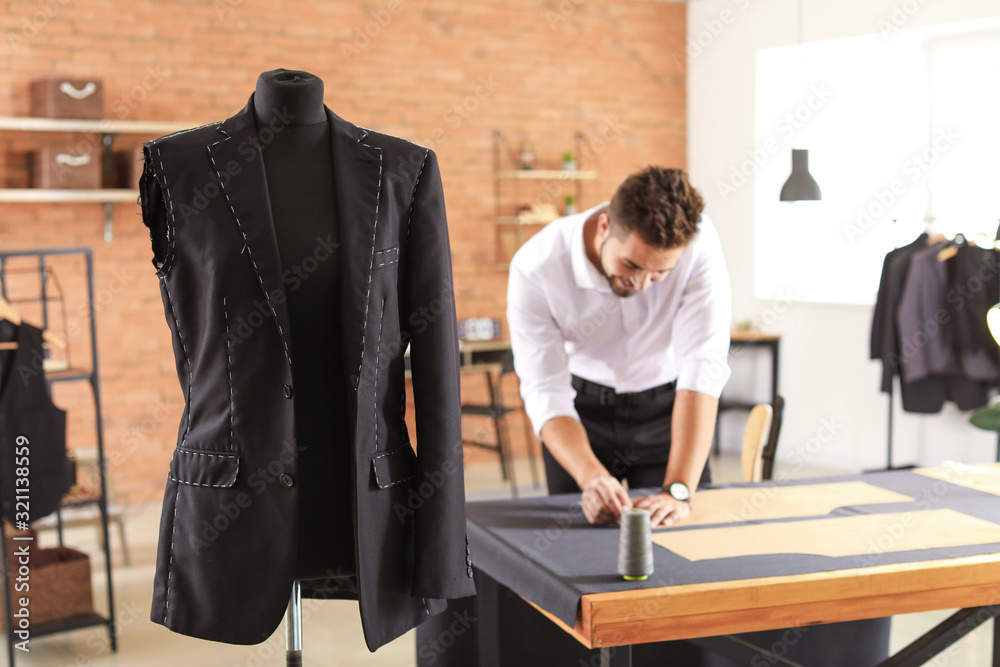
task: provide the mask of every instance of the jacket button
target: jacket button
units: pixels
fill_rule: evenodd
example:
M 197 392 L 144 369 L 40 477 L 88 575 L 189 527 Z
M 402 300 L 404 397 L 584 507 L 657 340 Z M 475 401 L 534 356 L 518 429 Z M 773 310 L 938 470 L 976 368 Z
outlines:
M 279 482 L 286 487 L 290 487 L 294 486 L 294 479 L 290 475 L 286 473 L 279 474 Z
M 291 385 L 287 384 L 284 384 L 283 387 L 284 396 L 288 399 L 292 399 L 293 391 Z

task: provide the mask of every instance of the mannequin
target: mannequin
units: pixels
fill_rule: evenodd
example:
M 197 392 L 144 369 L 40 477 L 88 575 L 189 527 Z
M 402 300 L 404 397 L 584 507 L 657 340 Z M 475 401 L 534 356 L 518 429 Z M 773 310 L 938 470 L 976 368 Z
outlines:
M 447 600 L 476 594 L 466 523 L 462 459 L 458 341 L 444 195 L 437 155 L 429 148 L 348 122 L 323 105 L 323 83 L 310 74 L 277 70 L 264 73 L 245 107 L 224 120 L 145 142 L 140 199 L 185 404 L 164 490 L 150 620 L 184 635 L 237 644 L 255 644 L 270 636 L 284 617 L 292 619 L 288 658 L 297 657 L 298 598 L 357 600 L 367 646 L 372 652 L 447 608 Z M 423 156 L 418 168 L 387 173 L 382 167 Z M 412 395 L 415 429 L 407 428 L 407 396 Z M 431 319 L 421 315 L 428 303 L 446 306 Z M 412 378 L 406 375 L 405 343 L 409 343 Z
M 293 365 L 294 408 L 299 477 L 299 498 L 296 579 L 303 580 L 355 573 L 354 530 L 351 509 L 352 480 L 346 408 L 346 379 L 341 356 L 338 237 L 331 133 L 323 101 L 324 82 L 310 73 L 278 69 L 260 74 L 254 96 L 254 114 L 259 128 L 277 122 L 272 141 L 261 144 L 274 231 L 282 268 L 282 288 L 287 298 L 293 359 L 302 360 Z

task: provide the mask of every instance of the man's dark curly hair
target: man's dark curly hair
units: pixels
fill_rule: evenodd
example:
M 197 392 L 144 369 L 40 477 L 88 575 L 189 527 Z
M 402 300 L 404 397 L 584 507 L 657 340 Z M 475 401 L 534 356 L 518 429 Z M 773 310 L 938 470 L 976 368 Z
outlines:
M 612 225 L 612 232 L 621 238 L 634 231 L 646 245 L 659 249 L 670 249 L 686 245 L 696 233 L 700 214 L 705 205 L 699 192 L 691 186 L 684 170 L 651 166 L 628 177 L 618 188 L 611 201 L 609 213 Z

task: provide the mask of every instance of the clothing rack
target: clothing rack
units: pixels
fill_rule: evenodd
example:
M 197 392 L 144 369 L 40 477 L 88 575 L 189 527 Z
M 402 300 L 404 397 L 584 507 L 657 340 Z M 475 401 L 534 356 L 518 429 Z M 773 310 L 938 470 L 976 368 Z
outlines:
M 887 444 L 887 462 L 885 470 L 891 470 L 896 469 L 893 465 L 893 445 L 894 441 L 893 437 L 894 417 L 894 392 L 896 381 L 896 374 L 891 379 L 888 392 Z M 932 237 L 935 231 L 933 225 L 934 217 L 925 217 L 925 233 Z M 997 230 L 994 236 L 994 240 L 998 250 L 1000 250 L 1000 224 L 998 224 Z M 1000 433 L 998 433 L 996 460 L 1000 463 Z M 965 235 L 959 233 L 955 238 L 961 236 L 964 243 L 965 241 Z M 899 466 L 899 468 L 910 468 L 914 466 L 908 465 L 906 466 Z M 893 219 L 894 227 L 898 219 Z M 903 381 L 900 375 L 899 382 Z M 900 247 L 896 243 L 895 248 Z M 1000 301 L 1000 295 L 998 295 L 998 301 Z
M 52 275 L 48 269 L 48 258 L 55 256 L 81 255 L 85 260 L 91 360 L 89 369 L 70 368 L 65 371 L 45 374 L 50 394 L 53 383 L 87 381 L 90 385 L 94 402 L 99 490 L 98 496 L 62 503 L 56 512 L 59 545 L 63 546 L 63 525 L 61 508 L 97 505 L 100 513 L 105 564 L 108 615 L 103 616 L 94 612 L 81 616 L 44 623 L 31 623 L 30 638 L 102 625 L 107 627 L 111 652 L 117 652 L 117 643 L 108 519 L 106 471 L 105 464 L 95 314 L 93 256 L 91 247 L 65 247 L 50 249 L 0 252 L 0 293 L 7 300 L 8 259 L 27 258 L 36 260 L 40 285 L 38 299 L 20 299 L 20 301 L 36 301 L 42 305 L 42 330 L 49 330 L 49 281 Z M 15 644 L 18 639 L 14 634 L 10 596 L 5 594 L 4 603 L 9 665 L 15 667 Z M 4 530 L 0 530 L 0 548 L 2 552 L 3 590 L 10 591 L 7 535 Z

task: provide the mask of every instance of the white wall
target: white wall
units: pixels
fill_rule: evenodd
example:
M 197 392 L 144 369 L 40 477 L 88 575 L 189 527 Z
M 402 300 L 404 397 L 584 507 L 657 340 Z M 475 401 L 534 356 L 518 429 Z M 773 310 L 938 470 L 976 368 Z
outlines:
M 701 0 L 688 5 L 688 167 L 693 182 L 705 195 L 707 210 L 720 232 L 733 284 L 734 321 L 750 319 L 766 323 L 763 329 L 783 335 L 780 389 L 788 404 L 778 453 L 787 472 L 802 462 L 852 471 L 885 466 L 888 398 L 879 392 L 880 370 L 878 362 L 867 360 L 872 307 L 794 302 L 786 304 L 758 300 L 754 295 L 754 180 L 724 198 L 716 188 L 755 148 L 755 62 L 759 49 L 794 44 L 798 40 L 796 0 Z M 806 42 L 880 33 L 890 27 L 906 29 L 996 17 L 1000 12 L 1000 2 L 985 0 L 804 0 L 804 33 Z M 997 436 L 978 430 L 967 423 L 968 415 L 947 404 L 942 414 L 926 416 L 903 413 L 896 398 L 894 464 L 933 465 L 946 458 L 971 463 L 995 460 Z M 767 392 L 768 364 L 745 353 L 734 363 L 734 378 L 726 392 L 735 397 L 761 397 Z M 725 449 L 734 448 L 746 415 L 729 414 L 723 421 Z M 772 158 L 790 166 L 790 155 L 780 154 Z

